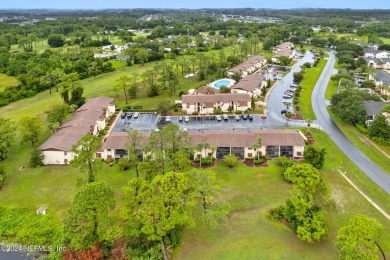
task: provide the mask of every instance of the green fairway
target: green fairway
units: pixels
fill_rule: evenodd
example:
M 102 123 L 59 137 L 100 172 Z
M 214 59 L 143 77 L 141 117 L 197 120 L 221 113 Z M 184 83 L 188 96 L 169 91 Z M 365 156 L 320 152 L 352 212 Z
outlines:
M 311 102 L 311 95 L 315 85 L 321 74 L 327 62 L 327 60 L 321 60 L 318 65 L 319 66 L 315 67 L 309 68 L 305 70 L 304 77 L 300 85 L 303 89 L 302 88 L 302 93 L 300 99 L 300 105 L 301 109 L 300 113 L 302 117 L 306 120 L 315 120 L 316 118 L 314 114 L 314 113 Z
M 0 73 L 0 91 L 3 91 L 6 87 L 10 87 L 17 86 L 19 83 L 19 81 L 14 77 L 6 75 L 7 74 Z

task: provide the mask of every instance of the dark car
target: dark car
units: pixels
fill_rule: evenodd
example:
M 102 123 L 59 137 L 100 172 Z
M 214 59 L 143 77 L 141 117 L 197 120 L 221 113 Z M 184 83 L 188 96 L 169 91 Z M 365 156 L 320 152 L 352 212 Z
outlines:
M 247 120 L 248 119 L 248 115 L 247 114 L 243 114 L 242 117 L 243 120 Z
M 253 121 L 253 115 L 248 115 L 248 117 L 249 121 Z
M 182 122 L 183 121 L 183 117 L 181 116 L 179 116 L 178 119 L 179 122 Z
M 121 115 L 121 119 L 124 119 L 126 117 L 126 113 L 124 111 Z
M 288 110 L 284 109 L 282 111 L 281 109 L 281 114 L 284 114 L 288 112 L 286 111 Z
M 133 113 L 127 113 L 127 118 L 130 119 L 133 115 Z

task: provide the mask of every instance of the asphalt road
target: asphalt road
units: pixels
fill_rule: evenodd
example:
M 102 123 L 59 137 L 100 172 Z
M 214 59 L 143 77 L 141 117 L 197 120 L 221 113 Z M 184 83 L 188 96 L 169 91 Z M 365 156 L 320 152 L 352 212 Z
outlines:
M 334 69 L 335 59 L 335 55 L 331 52 L 329 52 L 329 59 L 322 73 L 313 90 L 311 99 L 314 112 L 317 118 L 314 122 L 319 125 L 321 129 L 325 131 L 335 143 L 347 156 L 350 159 L 373 181 L 386 192 L 390 195 L 390 175 L 389 175 L 381 169 L 365 155 L 353 144 L 349 140 L 340 130 L 335 124 L 331 118 L 326 108 L 325 97 L 325 92 L 332 73 Z

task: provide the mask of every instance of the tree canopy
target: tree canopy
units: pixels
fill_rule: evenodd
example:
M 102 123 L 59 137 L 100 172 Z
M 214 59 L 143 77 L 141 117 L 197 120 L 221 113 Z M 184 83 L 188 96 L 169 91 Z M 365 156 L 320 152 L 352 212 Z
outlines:
M 339 250 L 341 259 L 378 259 L 378 242 L 381 236 L 383 228 L 381 224 L 375 219 L 369 218 L 365 216 L 361 215 L 356 215 L 351 219 L 347 225 L 343 227 L 339 230 L 337 235 L 336 246 Z

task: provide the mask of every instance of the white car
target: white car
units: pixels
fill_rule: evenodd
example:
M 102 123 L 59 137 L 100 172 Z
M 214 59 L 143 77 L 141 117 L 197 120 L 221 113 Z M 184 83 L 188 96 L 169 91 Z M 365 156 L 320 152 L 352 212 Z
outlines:
M 240 121 L 241 117 L 238 115 L 235 116 L 236 121 Z
M 138 118 L 139 114 L 140 113 L 136 112 L 133 114 L 133 118 Z
M 228 120 L 230 118 L 225 114 L 222 116 L 224 120 Z
M 170 122 L 171 120 L 170 116 L 166 116 L 165 120 L 166 122 Z
M 220 115 L 217 115 L 216 118 L 217 121 L 221 121 L 222 119 Z
M 185 122 L 189 122 L 189 116 L 185 116 L 184 119 Z

